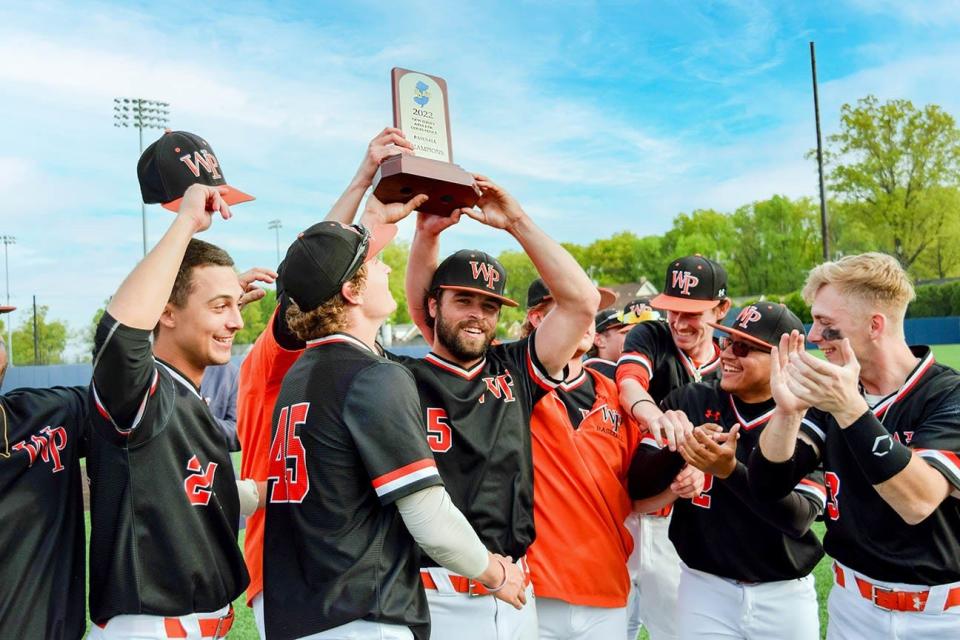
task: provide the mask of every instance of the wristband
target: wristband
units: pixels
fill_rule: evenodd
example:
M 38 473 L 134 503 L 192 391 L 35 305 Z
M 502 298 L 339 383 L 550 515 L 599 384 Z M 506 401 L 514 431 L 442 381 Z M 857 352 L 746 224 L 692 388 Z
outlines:
M 644 402 L 648 402 L 656 406 L 656 402 L 649 398 L 641 398 L 633 403 L 630 408 L 630 416 L 634 418 L 634 409 L 636 405 Z
M 503 589 L 507 583 L 508 577 L 508 572 L 506 564 L 498 558 L 497 560 L 500 564 L 504 571 L 504 575 L 503 579 L 499 585 L 494 588 L 484 587 L 488 593 L 495 593 Z
M 911 450 L 894 439 L 871 411 L 867 411 L 848 427 L 841 430 L 848 446 L 863 473 L 872 485 L 877 485 L 888 480 L 904 469 L 911 459 Z

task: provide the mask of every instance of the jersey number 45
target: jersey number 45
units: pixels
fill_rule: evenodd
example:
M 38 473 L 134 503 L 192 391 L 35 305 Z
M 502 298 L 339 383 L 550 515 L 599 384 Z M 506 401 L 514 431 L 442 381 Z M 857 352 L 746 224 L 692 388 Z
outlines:
M 281 409 L 273 442 L 270 451 L 270 461 L 268 473 L 268 482 L 270 486 L 269 500 L 273 503 L 301 503 L 309 492 L 309 477 L 306 467 L 306 452 L 300 437 L 296 434 L 297 426 L 305 423 L 309 408 L 309 403 L 299 403 Z

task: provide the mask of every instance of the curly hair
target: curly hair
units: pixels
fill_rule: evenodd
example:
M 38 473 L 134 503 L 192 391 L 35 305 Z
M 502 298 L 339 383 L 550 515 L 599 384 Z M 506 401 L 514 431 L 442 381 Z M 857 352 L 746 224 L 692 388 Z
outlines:
M 286 320 L 290 329 L 299 339 L 304 341 L 316 339 L 344 330 L 347 324 L 345 311 L 347 303 L 341 292 L 339 292 L 317 308 L 307 312 L 302 312 L 296 303 L 291 299 L 286 312 Z M 352 284 L 355 290 L 359 292 L 365 288 L 367 273 L 367 267 L 365 263 L 348 282 Z

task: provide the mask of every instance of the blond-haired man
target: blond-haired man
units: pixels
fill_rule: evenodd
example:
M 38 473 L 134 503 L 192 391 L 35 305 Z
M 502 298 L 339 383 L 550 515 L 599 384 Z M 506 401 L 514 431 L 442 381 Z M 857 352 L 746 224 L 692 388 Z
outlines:
M 783 336 L 773 358 L 771 385 L 777 408 L 750 460 L 750 488 L 761 498 L 778 498 L 790 491 L 802 475 L 822 463 L 828 492 L 825 549 L 834 559 L 835 587 L 830 594 L 828 639 L 862 638 L 866 629 L 872 638 L 940 638 L 960 636 L 960 459 L 960 373 L 935 361 L 929 347 L 908 347 L 902 320 L 915 292 L 905 272 L 892 257 L 872 252 L 822 264 L 809 274 L 803 295 L 812 305 L 813 324 L 808 337 L 825 354 L 825 362 L 805 353 L 799 332 Z

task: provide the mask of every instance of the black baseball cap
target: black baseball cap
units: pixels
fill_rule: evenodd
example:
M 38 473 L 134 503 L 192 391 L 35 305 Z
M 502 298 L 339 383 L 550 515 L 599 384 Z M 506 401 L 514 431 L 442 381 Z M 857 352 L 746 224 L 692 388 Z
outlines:
M 727 273 L 721 265 L 698 254 L 675 259 L 666 270 L 666 278 L 663 292 L 653 298 L 650 302 L 651 306 L 662 310 L 690 313 L 699 313 L 715 307 L 726 296 L 727 282 Z
M 782 334 L 796 330 L 803 334 L 804 326 L 798 317 L 788 308 L 782 304 L 770 302 L 760 302 L 743 308 L 728 327 L 717 323 L 708 323 L 715 329 L 731 335 L 767 349 L 778 345 Z
M 192 133 L 166 130 L 161 137 L 144 150 L 136 167 L 144 204 L 159 204 L 171 211 L 178 211 L 183 196 L 188 187 L 196 183 L 212 186 L 227 187 L 228 192 L 222 196 L 228 206 L 253 200 L 254 196 L 245 193 L 227 184 L 218 160 L 206 140 Z
M 545 301 L 552 299 L 552 295 L 542 278 L 536 278 L 528 287 L 526 302 L 527 310 Z M 614 303 L 616 299 L 616 295 L 612 290 L 602 287 L 598 287 L 601 297 L 599 308 L 605 309 Z
M 339 222 L 325 221 L 313 225 L 301 233 L 288 249 L 285 257 L 278 270 L 279 288 L 294 301 L 303 313 L 314 310 L 337 294 L 343 285 L 359 270 L 363 263 L 376 257 L 397 233 L 397 225 L 383 224 L 371 229 L 358 225 L 345 225 Z
M 482 294 L 498 300 L 508 306 L 515 307 L 519 306 L 517 302 L 505 296 L 506 271 L 500 262 L 488 254 L 475 250 L 460 250 L 444 259 L 434 273 L 431 283 L 431 290 L 438 288 L 442 289 L 459 290 Z

